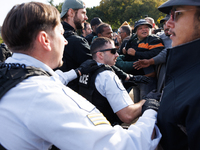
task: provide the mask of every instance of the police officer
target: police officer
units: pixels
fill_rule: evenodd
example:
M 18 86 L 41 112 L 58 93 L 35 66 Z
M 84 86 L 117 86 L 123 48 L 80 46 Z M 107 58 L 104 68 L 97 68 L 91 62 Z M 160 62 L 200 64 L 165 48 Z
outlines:
M 114 65 L 118 56 L 119 56 L 117 52 L 117 48 L 115 48 L 114 42 L 112 39 L 104 37 L 100 37 L 95 39 L 91 45 L 91 52 L 93 59 L 97 62 L 100 67 L 96 72 L 91 73 L 88 75 L 84 75 L 80 77 L 79 83 L 80 87 L 79 88 L 79 93 L 85 97 L 93 103 L 106 117 L 110 121 L 112 125 L 119 124 L 123 122 L 127 123 L 131 123 L 135 119 L 141 115 L 141 108 L 145 101 L 142 100 L 134 105 L 132 100 L 123 86 L 121 82 L 110 66 Z
M 121 149 L 125 150 L 134 149 L 155 149 L 161 137 L 159 130 L 155 124 L 157 112 L 149 107 L 145 109 L 143 114 L 136 124 L 131 126 L 128 130 L 123 129 L 119 126 L 112 127 L 105 117 L 101 114 L 99 110 L 93 105 L 81 96 L 66 86 L 60 81 L 59 76 L 52 70 L 62 65 L 62 58 L 64 47 L 67 43 L 63 35 L 64 30 L 60 21 L 60 15 L 58 11 L 55 7 L 37 2 L 30 2 L 14 6 L 9 12 L 4 21 L 2 28 L 2 37 L 8 47 L 14 54 L 6 60 L 6 63 L 17 63 L 21 65 L 37 67 L 50 73 L 51 77 L 45 76 L 35 76 L 27 78 L 8 91 L 0 100 L 0 142 L 2 146 L 9 150 L 24 149 L 41 149 L 46 150 L 50 148 L 53 144 L 60 149 L 74 149 L 91 150 L 114 149 Z M 151 139 L 154 128 L 156 131 L 156 136 Z M 1 70 L 2 75 L 6 70 Z M 75 70 L 72 70 L 74 75 Z

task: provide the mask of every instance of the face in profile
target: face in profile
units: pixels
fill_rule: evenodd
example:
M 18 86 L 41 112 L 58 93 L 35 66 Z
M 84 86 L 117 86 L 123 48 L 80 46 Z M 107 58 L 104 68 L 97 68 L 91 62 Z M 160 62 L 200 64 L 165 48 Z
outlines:
M 170 36 L 169 31 L 169 27 L 167 27 L 166 22 L 168 21 L 165 21 L 163 25 L 164 32 L 166 36 Z
M 104 64 L 106 64 L 110 66 L 116 65 L 115 64 L 117 60 L 117 57 L 120 55 L 116 52 L 115 54 L 111 53 L 111 51 L 105 51 L 104 53 L 103 51 L 103 55 L 104 59 L 103 57 L 104 61 Z M 105 47 L 103 48 L 106 49 L 110 49 L 108 48 L 112 49 L 115 48 L 114 42 L 110 42 L 112 43 L 107 43 Z
M 64 31 L 63 27 L 61 23 L 59 23 L 54 29 L 52 35 L 51 37 L 50 35 L 51 45 L 51 57 L 52 55 L 51 61 L 53 65 L 51 66 L 55 66 L 51 69 L 54 69 L 58 67 L 60 67 L 64 64 L 63 63 L 62 59 L 65 45 L 67 45 L 68 42 L 67 41 L 64 37 L 63 35 Z
M 86 26 L 85 33 L 86 31 L 86 35 L 88 35 L 92 33 L 92 30 L 90 24 L 87 24 Z
M 172 15 L 169 20 L 167 22 L 167 27 L 170 28 L 169 31 L 170 35 L 171 34 L 170 38 L 172 39 L 172 47 L 174 47 L 182 44 L 187 43 L 194 40 L 198 38 L 200 38 L 200 31 L 199 22 L 195 16 L 196 10 L 197 8 L 194 6 L 176 6 L 178 7 L 173 7 L 173 9 L 171 10 L 178 11 L 173 13 L 174 14 L 172 18 Z
M 75 11 L 74 22 L 76 29 L 83 29 L 84 27 L 84 23 L 87 19 L 88 21 L 88 18 L 86 14 L 86 9 L 85 8 L 81 9 L 78 9 L 76 13 Z

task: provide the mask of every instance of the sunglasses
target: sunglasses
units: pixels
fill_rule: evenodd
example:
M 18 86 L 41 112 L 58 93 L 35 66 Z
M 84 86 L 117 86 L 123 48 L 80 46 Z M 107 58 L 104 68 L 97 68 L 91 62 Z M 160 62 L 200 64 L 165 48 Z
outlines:
M 173 8 L 171 11 L 171 15 L 170 13 L 172 21 L 177 21 L 178 16 L 182 14 L 182 12 L 185 12 L 195 10 L 195 9 L 181 10 L 175 11 Z
M 110 51 L 112 54 L 116 54 L 116 53 L 118 49 L 116 48 L 109 48 L 111 49 L 106 49 L 93 52 L 92 54 L 94 54 L 98 52 Z

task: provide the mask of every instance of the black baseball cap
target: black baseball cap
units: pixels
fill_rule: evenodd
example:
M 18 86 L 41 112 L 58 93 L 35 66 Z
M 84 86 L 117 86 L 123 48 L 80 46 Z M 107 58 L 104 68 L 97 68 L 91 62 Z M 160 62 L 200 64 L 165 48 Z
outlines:
M 192 6 L 200 6 L 200 0 L 169 0 L 167 1 L 160 6 L 159 5 L 158 10 L 166 14 L 169 14 L 173 6 L 185 5 Z
M 160 22 L 160 23 L 164 23 L 162 22 L 166 21 L 170 19 L 170 15 L 168 14 L 164 17 L 166 18 L 161 19 Z
M 136 32 L 138 26 L 143 25 L 148 25 L 150 29 L 151 27 L 152 29 L 152 25 L 144 19 L 139 19 L 141 20 L 136 21 L 134 27 L 134 32 Z

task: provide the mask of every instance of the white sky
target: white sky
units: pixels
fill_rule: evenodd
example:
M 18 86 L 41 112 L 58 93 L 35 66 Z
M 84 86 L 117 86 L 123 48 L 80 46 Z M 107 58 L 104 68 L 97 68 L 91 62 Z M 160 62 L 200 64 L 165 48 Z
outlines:
M 12 7 L 16 4 L 20 4 L 25 2 L 36 1 L 46 3 L 48 4 L 48 0 L 0 0 L 1 3 L 0 8 L 0 26 L 2 26 L 4 20 L 7 14 Z M 100 1 L 102 0 L 82 0 L 86 3 L 86 7 L 100 6 L 98 5 L 100 5 Z M 64 2 L 64 0 L 54 0 L 54 5 L 56 5 L 62 2 Z

